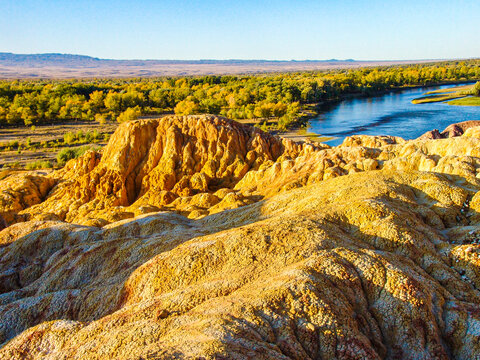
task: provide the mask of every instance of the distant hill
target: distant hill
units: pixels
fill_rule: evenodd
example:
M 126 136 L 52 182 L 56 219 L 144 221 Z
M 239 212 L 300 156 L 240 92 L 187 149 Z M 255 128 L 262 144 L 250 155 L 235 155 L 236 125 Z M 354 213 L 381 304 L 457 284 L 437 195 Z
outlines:
M 101 59 L 88 56 L 56 53 L 34 54 L 19 54 L 0 52 L 0 64 L 5 65 L 17 65 L 21 66 L 30 65 L 60 65 L 58 64 L 67 65 L 75 65 L 79 66 L 84 65 L 90 65 L 93 63 L 98 63 L 103 61 Z
M 245 60 L 238 59 L 222 60 L 207 59 L 201 60 L 125 60 L 103 59 L 88 56 L 56 53 L 32 54 L 19 54 L 0 52 L 0 78 L 8 79 L 17 78 L 79 78 L 102 77 L 142 77 L 165 76 L 205 75 L 218 74 L 244 74 L 274 72 L 303 71 L 388 65 L 424 62 L 428 61 L 356 61 L 352 59 L 342 60 L 335 59 L 323 60 Z
M 150 59 L 142 60 L 123 60 L 103 59 L 82 55 L 54 53 L 32 54 L 17 54 L 4 52 L 0 52 L 0 65 L 40 65 L 44 66 L 51 65 L 63 65 L 86 66 L 97 65 L 102 64 L 107 65 L 109 64 L 135 65 L 173 64 L 233 64 L 237 65 L 244 64 L 269 64 L 294 63 L 320 63 L 324 64 L 329 63 L 356 62 L 352 59 L 344 60 L 333 59 L 327 60 L 264 60 L 260 59 L 248 60 L 235 59 L 221 60 L 210 59 L 192 60 L 154 60 Z

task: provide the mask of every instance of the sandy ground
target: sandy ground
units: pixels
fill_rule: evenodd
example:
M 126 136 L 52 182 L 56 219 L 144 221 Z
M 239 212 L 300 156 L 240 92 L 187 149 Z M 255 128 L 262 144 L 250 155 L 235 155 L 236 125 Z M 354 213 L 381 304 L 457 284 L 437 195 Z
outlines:
M 332 137 L 322 136 L 308 131 L 303 129 L 294 129 L 284 132 L 280 132 L 275 135 L 277 135 L 283 138 L 289 139 L 293 141 L 300 142 L 304 141 L 319 142 L 323 142 L 334 139 Z

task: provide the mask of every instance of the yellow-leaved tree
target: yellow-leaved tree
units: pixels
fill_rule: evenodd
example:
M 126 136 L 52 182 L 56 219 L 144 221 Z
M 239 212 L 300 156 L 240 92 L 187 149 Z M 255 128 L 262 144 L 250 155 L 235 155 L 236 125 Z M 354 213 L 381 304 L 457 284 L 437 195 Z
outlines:
M 118 116 L 117 121 L 119 122 L 123 122 L 127 121 L 136 120 L 141 114 L 141 110 L 139 106 L 137 106 L 133 108 L 128 108 Z

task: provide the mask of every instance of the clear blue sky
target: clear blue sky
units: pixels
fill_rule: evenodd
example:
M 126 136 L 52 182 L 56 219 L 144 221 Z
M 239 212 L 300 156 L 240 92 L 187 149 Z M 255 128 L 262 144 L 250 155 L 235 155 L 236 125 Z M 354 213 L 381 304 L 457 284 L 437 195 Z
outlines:
M 480 56 L 480 0 L 413 0 L 396 1 L 364 0 L 310 1 L 306 0 L 234 1 L 205 0 L 199 1 L 175 0 L 112 1 L 93 0 L 0 0 L 0 52 L 29 53 L 57 52 L 88 55 L 104 58 L 133 59 L 309 59 L 352 58 L 362 60 L 463 58 Z

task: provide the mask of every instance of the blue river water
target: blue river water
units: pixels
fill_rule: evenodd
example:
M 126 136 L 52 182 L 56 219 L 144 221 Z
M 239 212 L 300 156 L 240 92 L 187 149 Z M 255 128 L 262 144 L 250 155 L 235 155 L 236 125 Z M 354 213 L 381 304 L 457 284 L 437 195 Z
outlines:
M 390 135 L 399 136 L 405 139 L 413 139 L 430 130 L 437 129 L 441 131 L 450 124 L 470 120 L 480 120 L 480 106 L 454 106 L 443 103 L 411 104 L 412 100 L 421 96 L 428 91 L 462 85 L 462 84 L 409 89 L 369 98 L 356 98 L 343 101 L 339 103 L 326 105 L 315 119 L 310 120 L 309 131 L 324 136 L 335 137 L 326 143 L 333 146 L 342 143 L 344 138 L 351 135 Z

